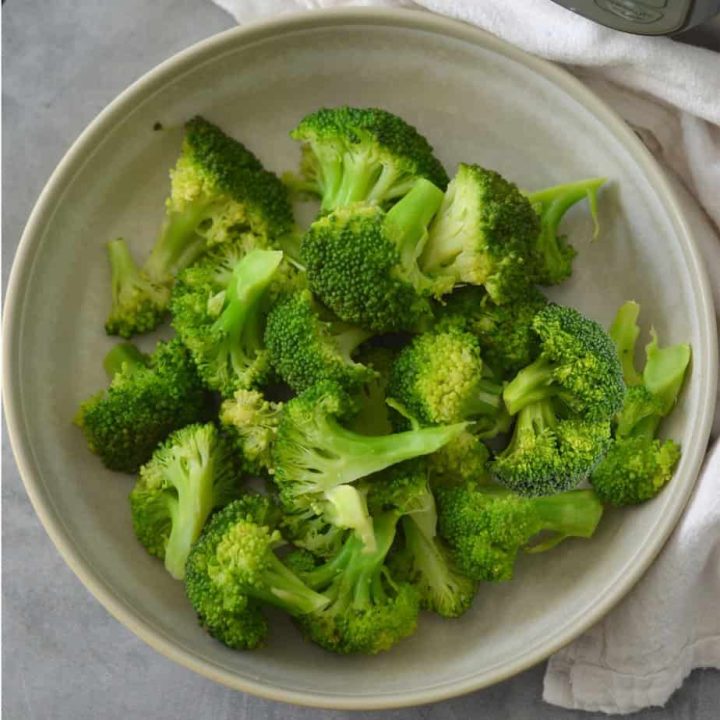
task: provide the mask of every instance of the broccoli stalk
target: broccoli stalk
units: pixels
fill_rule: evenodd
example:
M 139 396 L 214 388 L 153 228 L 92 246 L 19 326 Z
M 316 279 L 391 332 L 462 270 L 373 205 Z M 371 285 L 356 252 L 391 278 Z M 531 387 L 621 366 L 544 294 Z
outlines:
M 624 381 L 628 387 L 642 383 L 642 376 L 636 371 L 634 359 L 635 349 L 640 330 L 637 323 L 640 307 L 636 302 L 630 301 L 621 306 L 609 330 L 609 335 L 615 346 L 622 368 Z
M 103 367 L 110 381 L 117 373 L 124 372 L 129 374 L 136 370 L 141 370 L 148 367 L 148 357 L 143 353 L 132 343 L 127 342 L 118 344 L 107 353 L 103 361 Z
M 572 269 L 572 261 L 576 254 L 575 250 L 557 230 L 568 209 L 585 198 L 588 200 L 594 225 L 594 236 L 598 234 L 597 205 L 597 191 L 605 182 L 605 178 L 593 178 L 551 187 L 526 194 L 529 201 L 540 218 L 540 231 L 535 244 L 537 282 L 546 285 L 558 284 L 570 276 Z
M 451 546 L 454 559 L 461 572 L 478 581 L 504 581 L 512 578 L 517 554 L 523 548 L 527 549 L 531 540 L 541 532 L 549 533 L 549 537 L 532 546 L 531 550 L 537 552 L 549 549 L 568 537 L 592 537 L 602 515 L 603 505 L 592 490 L 575 490 L 546 497 L 528 498 L 522 497 L 502 487 L 466 483 L 465 485 L 437 489 L 440 534 Z

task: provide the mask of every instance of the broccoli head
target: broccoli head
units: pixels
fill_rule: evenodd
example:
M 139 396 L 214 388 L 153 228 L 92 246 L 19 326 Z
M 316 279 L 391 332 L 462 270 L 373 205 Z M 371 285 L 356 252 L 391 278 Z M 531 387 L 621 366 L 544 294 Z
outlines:
M 395 539 L 398 514 L 393 511 L 376 516 L 372 522 L 373 542 L 371 551 L 356 534 L 350 534 L 334 556 L 321 564 L 303 572 L 301 568 L 309 565 L 306 559 L 292 564 L 306 584 L 329 599 L 329 604 L 325 607 L 297 618 L 298 625 L 308 638 L 328 650 L 342 654 L 356 653 L 375 654 L 389 649 L 399 641 L 415 632 L 420 607 L 417 590 L 411 584 L 394 579 L 386 563 L 386 559 Z
M 376 205 L 360 204 L 340 208 L 314 222 L 302 240 L 301 254 L 311 291 L 343 321 L 377 332 L 417 329 L 432 318 L 428 297 L 433 285 L 419 270 L 417 261 L 427 233 L 427 225 L 441 202 L 442 194 L 431 182 L 420 179 L 399 202 L 386 212 Z
M 276 437 L 282 404 L 270 401 L 258 390 L 236 390 L 232 398 L 225 399 L 220 408 L 219 419 L 234 441 L 244 460 L 244 466 L 247 472 L 256 475 L 273 472 L 271 455 L 272 447 Z
M 617 506 L 638 504 L 655 497 L 670 480 L 681 455 L 680 446 L 671 439 L 663 440 L 656 437 L 662 418 L 669 414 L 676 403 L 690 360 L 690 346 L 682 344 L 660 348 L 654 331 L 651 342 L 646 346 L 646 362 L 641 375 L 634 366 L 635 345 L 639 332 L 636 322 L 640 308 L 636 303 L 628 302 L 621 307 L 610 330 L 628 382 L 633 383 L 628 390 L 622 408 L 615 419 L 614 440 L 605 456 L 595 469 L 590 480 L 600 498 L 606 503 Z
M 224 134 L 218 127 L 199 116 L 187 122 L 181 155 L 171 173 L 171 194 L 166 203 L 165 220 L 158 239 L 145 263 L 138 268 L 123 240 L 112 241 L 108 247 L 112 278 L 112 307 L 106 326 L 107 332 L 127 337 L 154 329 L 166 316 L 173 282 L 176 274 L 196 261 L 208 247 L 221 243 L 232 242 L 248 248 L 268 247 L 278 238 L 291 232 L 293 224 L 292 212 L 286 189 L 277 177 L 263 169 L 256 157 L 240 143 Z
M 91 451 L 99 455 L 104 465 L 112 470 L 134 473 L 149 459 L 155 447 L 173 431 L 188 424 L 208 420 L 210 411 L 209 399 L 198 376 L 190 355 L 180 341 L 176 339 L 169 342 L 160 342 L 150 356 L 146 357 L 129 343 L 121 344 L 109 352 L 104 364 L 111 379 L 109 387 L 82 403 L 74 420 L 82 430 Z
M 316 301 L 308 290 L 299 290 L 284 297 L 273 307 L 268 316 L 265 334 L 265 343 L 269 351 L 272 364 L 279 376 L 296 392 L 301 392 L 319 381 L 332 379 L 352 391 L 376 376 L 371 369 L 353 360 L 352 356 L 360 345 L 371 336 L 370 332 L 339 321 Z
M 602 515 L 603 505 L 592 490 L 576 490 L 545 497 L 529 498 L 518 496 L 506 488 L 468 483 L 464 485 L 442 488 L 437 491 L 440 534 L 450 545 L 454 559 L 460 571 L 477 581 L 504 581 L 512 578 L 517 555 L 539 532 L 549 533 L 549 538 L 532 547 L 534 551 L 546 550 L 568 537 L 592 537 Z
M 504 379 L 513 377 L 518 371 L 535 360 L 540 352 L 540 341 L 532 326 L 533 319 L 547 304 L 546 298 L 533 286 L 528 286 L 522 296 L 509 304 L 497 305 L 482 288 L 477 286 L 465 286 L 457 289 L 444 299 L 445 304 L 436 312 L 440 327 L 454 325 L 474 334 L 477 338 L 483 358 L 496 375 Z
M 455 176 L 449 185 L 442 204 L 429 230 L 429 236 L 419 261 L 420 268 L 425 274 L 438 280 L 439 294 L 449 292 L 457 284 L 483 285 L 494 302 L 503 303 L 511 301 L 532 282 L 533 244 L 539 230 L 539 222 L 532 206 L 516 186 L 497 173 L 479 166 L 461 163 Z
M 587 197 L 595 227 L 594 236 L 598 232 L 597 209 L 597 192 L 605 182 L 605 178 L 594 178 L 551 187 L 527 194 L 527 198 L 540 218 L 540 230 L 534 245 L 535 271 L 535 281 L 544 285 L 556 285 L 571 276 L 573 260 L 577 252 L 558 231 L 561 220 L 570 207 Z
M 275 605 L 293 616 L 321 610 L 329 601 L 305 585 L 274 553 L 284 542 L 277 528 L 278 516 L 267 497 L 250 494 L 233 502 L 213 516 L 191 551 L 186 567 L 185 586 L 188 597 L 202 624 L 212 636 L 234 649 L 253 649 L 262 644 L 267 634 L 267 621 L 262 612 L 263 605 Z
M 405 195 L 419 178 L 425 178 L 444 189 L 448 181 L 446 172 L 433 154 L 432 147 L 418 131 L 397 116 L 384 110 L 373 108 L 338 107 L 321 109 L 306 116 L 291 133 L 291 137 L 302 142 L 301 179 L 295 182 L 299 189 L 320 195 L 323 211 L 330 211 L 360 201 L 383 205 Z
M 510 443 L 490 464 L 490 470 L 495 479 L 518 494 L 529 496 L 547 495 L 572 489 L 589 476 L 606 451 L 610 441 L 610 420 L 587 420 L 576 417 L 557 417 L 553 399 L 545 399 L 525 406 L 519 413 Z
M 182 340 L 192 353 L 200 374 L 207 386 L 229 398 L 236 389 L 248 389 L 262 384 L 268 380 L 271 372 L 269 360 L 263 337 L 265 320 L 272 295 L 273 284 L 281 273 L 282 251 L 254 250 L 243 256 L 232 266 L 237 254 L 230 248 L 227 253 L 209 256 L 197 267 L 190 268 L 181 275 L 172 300 L 173 325 Z
M 460 483 L 469 480 L 483 482 L 488 476 L 487 466 L 490 454 L 488 448 L 478 436 L 470 430 L 465 430 L 436 452 L 427 457 L 432 486 Z
M 210 513 L 238 496 L 240 487 L 238 467 L 231 447 L 219 434 L 215 426 L 211 423 L 190 425 L 176 431 L 156 449 L 151 458 L 140 470 L 140 475 L 130 495 L 130 503 L 133 526 L 136 536 L 149 553 L 164 560 L 166 568 L 174 578 L 182 580 L 190 547 L 197 539 Z
M 522 369 L 504 389 L 503 396 L 508 410 L 513 416 L 526 405 L 549 397 L 557 397 L 573 412 L 591 421 L 610 419 L 621 407 L 625 391 L 621 367 L 611 340 L 600 325 L 573 309 L 551 303 L 534 316 L 532 326 L 540 341 L 541 354 L 533 363 Z

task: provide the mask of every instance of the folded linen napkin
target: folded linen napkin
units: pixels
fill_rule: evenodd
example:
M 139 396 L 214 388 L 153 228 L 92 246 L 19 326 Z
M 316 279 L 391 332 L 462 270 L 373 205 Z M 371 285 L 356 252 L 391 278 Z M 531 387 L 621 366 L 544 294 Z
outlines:
M 283 0 L 214 0 L 241 23 L 283 12 L 349 5 L 372 5 L 423 8 L 474 24 L 532 53 L 563 64 L 626 119 L 667 172 L 684 209 L 710 276 L 716 308 L 720 306 L 720 54 L 667 39 L 630 36 L 600 26 L 545 0 Z M 720 442 L 716 442 L 709 454 L 685 514 L 655 563 L 632 591 L 603 621 L 548 660 L 543 696 L 546 701 L 564 707 L 626 714 L 651 705 L 663 705 L 694 667 L 720 667 Z M 713 438 L 720 434 L 720 401 L 716 413 Z

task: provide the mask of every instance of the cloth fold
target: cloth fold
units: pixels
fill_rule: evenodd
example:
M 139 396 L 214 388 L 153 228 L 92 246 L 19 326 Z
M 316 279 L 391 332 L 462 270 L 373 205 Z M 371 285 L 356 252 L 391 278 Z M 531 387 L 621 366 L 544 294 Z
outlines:
M 565 65 L 630 124 L 666 171 L 679 198 L 710 277 L 716 309 L 720 309 L 720 54 L 664 38 L 631 36 L 602 27 L 546 0 L 271 0 L 213 0 L 241 23 L 289 11 L 356 5 L 422 8 L 476 25 L 529 52 Z M 547 664 L 543 697 L 548 702 L 569 708 L 628 714 L 648 706 L 663 705 L 694 667 L 720 667 L 720 442 L 716 442 L 706 461 L 685 514 L 654 564 L 627 597 L 592 629 L 553 656 Z M 713 438 L 720 434 L 720 401 L 716 409 Z

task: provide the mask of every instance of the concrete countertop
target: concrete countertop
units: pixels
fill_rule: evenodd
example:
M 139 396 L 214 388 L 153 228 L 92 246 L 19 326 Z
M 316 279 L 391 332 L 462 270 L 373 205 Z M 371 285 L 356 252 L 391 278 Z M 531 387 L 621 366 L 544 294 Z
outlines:
M 256 720 L 368 720 L 380 717 L 397 720 L 449 720 L 471 718 L 505 718 L 515 720 L 592 720 L 607 716 L 560 710 L 541 702 L 543 665 L 489 689 L 432 706 L 381 713 L 328 712 L 282 705 L 231 691 L 176 665 L 157 654 L 116 621 L 90 595 L 57 554 L 30 505 L 3 432 L 3 674 L 2 717 L 6 720 L 191 720 L 251 719 Z M 127 0 L 119 2 L 92 0 L 3 0 L 3 164 L 4 180 L 2 274 L 4 287 L 22 230 L 39 192 L 66 149 L 100 110 L 132 81 L 174 53 L 203 38 L 233 26 L 232 19 L 207 0 Z M 720 673 L 696 671 L 665 708 L 634 714 L 637 720 L 663 719 L 706 720 L 717 717 L 720 704 Z

